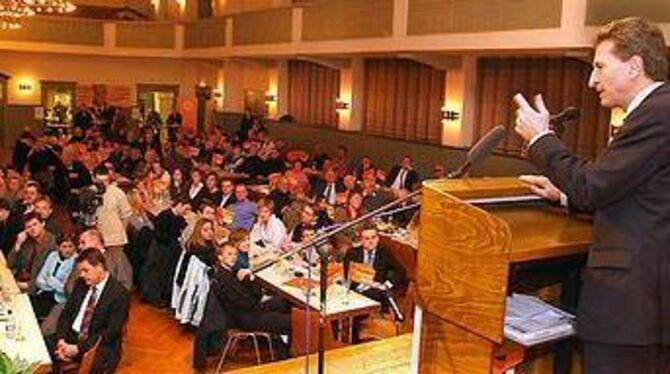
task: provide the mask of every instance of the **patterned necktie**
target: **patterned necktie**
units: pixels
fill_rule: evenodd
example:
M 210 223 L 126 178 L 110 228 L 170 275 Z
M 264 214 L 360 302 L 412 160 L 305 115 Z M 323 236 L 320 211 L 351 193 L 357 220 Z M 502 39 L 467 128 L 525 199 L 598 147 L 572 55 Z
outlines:
M 97 296 L 96 291 L 98 290 L 93 286 L 91 289 L 91 294 L 86 306 L 80 329 L 79 336 L 79 341 L 81 342 L 85 341 L 88 337 L 89 333 L 89 328 L 91 321 L 95 308 Z

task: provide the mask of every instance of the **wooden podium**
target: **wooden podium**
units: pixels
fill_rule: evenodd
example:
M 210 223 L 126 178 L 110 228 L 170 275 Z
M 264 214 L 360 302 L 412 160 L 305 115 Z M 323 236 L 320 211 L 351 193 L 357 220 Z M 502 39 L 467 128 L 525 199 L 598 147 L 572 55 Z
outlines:
M 483 178 L 475 179 L 428 181 L 423 184 L 417 277 L 418 303 L 423 312 L 420 342 L 419 372 L 424 373 L 491 373 L 495 348 L 503 342 L 503 323 L 512 269 L 519 264 L 577 256 L 586 252 L 591 240 L 591 219 L 570 217 L 562 209 L 541 203 L 500 202 L 498 198 L 508 198 L 531 195 L 530 189 L 515 178 Z

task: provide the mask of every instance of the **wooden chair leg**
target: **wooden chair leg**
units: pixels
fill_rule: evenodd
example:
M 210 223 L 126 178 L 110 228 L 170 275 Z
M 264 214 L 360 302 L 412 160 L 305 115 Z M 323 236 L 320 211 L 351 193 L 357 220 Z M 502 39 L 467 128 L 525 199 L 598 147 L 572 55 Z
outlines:
M 270 353 L 271 361 L 273 361 L 275 360 L 274 356 L 274 352 L 272 340 L 272 336 L 268 334 L 266 336 L 268 343 Z

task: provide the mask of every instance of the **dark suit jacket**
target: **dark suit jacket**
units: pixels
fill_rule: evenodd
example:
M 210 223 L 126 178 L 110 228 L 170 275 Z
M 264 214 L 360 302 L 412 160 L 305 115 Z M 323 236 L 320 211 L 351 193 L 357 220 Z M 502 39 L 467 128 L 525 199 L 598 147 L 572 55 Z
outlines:
M 416 170 L 412 169 L 407 174 L 403 188 L 411 191 L 416 186 L 420 183 L 420 178 Z M 392 167 L 392 168 L 386 180 L 386 184 L 390 187 L 393 183 L 398 175 L 401 169 L 401 165 L 396 165 Z
M 565 146 L 556 136 L 550 135 L 541 138 L 528 149 L 531 159 L 567 196 L 571 208 L 594 213 L 593 244 L 583 276 L 583 283 L 578 310 L 579 330 L 584 339 L 604 343 L 642 345 L 655 343 L 670 344 L 670 86 L 665 84 L 655 90 L 635 109 L 628 115 L 621 129 L 610 144 L 594 162 L 587 162 L 571 154 Z
M 405 270 L 399 262 L 393 258 L 389 251 L 381 247 L 377 247 L 373 265 L 375 272 L 374 281 L 382 284 L 388 281 L 392 283 L 395 288 L 404 285 L 406 281 L 406 274 Z M 350 249 L 346 254 L 344 260 L 344 267 L 345 277 L 348 277 L 349 266 L 351 262 L 363 263 L 364 261 L 363 253 L 364 249 L 361 246 Z M 352 282 L 352 288 L 356 288 L 358 284 Z
M 89 334 L 87 339 L 83 341 L 78 341 L 78 334 L 72 329 L 72 325 L 81 307 L 89 288 L 82 278 L 78 280 L 71 295 L 66 304 L 59 320 L 56 335 L 57 339 L 63 339 L 71 344 L 76 343 L 82 353 L 92 348 L 96 341 L 101 338 L 101 345 L 95 358 L 92 373 L 110 373 L 114 371 L 120 360 L 121 354 L 123 330 L 128 318 L 130 303 L 130 297 L 128 291 L 110 275 L 106 285 L 98 299 L 89 327 Z
M 231 193 L 230 195 L 225 202 L 223 207 L 226 208 L 236 203 L 237 201 L 237 199 L 234 193 Z M 224 199 L 224 195 L 222 194 L 221 194 L 218 201 L 216 201 L 217 207 L 219 207 L 220 206 L 223 199 Z
M 312 198 L 318 198 L 323 197 L 325 190 L 328 185 L 324 180 L 320 179 L 315 179 L 312 184 L 311 189 L 312 194 Z M 336 193 L 340 193 L 344 192 L 346 188 L 342 182 L 339 180 L 335 182 L 335 189 Z

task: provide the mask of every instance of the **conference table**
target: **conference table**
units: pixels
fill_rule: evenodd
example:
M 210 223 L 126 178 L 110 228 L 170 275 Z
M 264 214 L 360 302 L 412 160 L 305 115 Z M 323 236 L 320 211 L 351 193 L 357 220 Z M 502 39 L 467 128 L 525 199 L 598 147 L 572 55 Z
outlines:
M 6 318 L 0 317 L 0 350 L 13 359 L 18 358 L 29 363 L 35 363 L 42 370 L 48 371 L 51 368 L 52 362 L 46 346 L 37 320 L 31 305 L 28 295 L 21 292 L 11 272 L 7 266 L 4 256 L 0 252 L 0 281 L 2 294 L 0 300 L 3 304 L 11 309 L 16 323 L 16 330 L 13 337 L 7 337 L 6 330 L 7 323 Z

